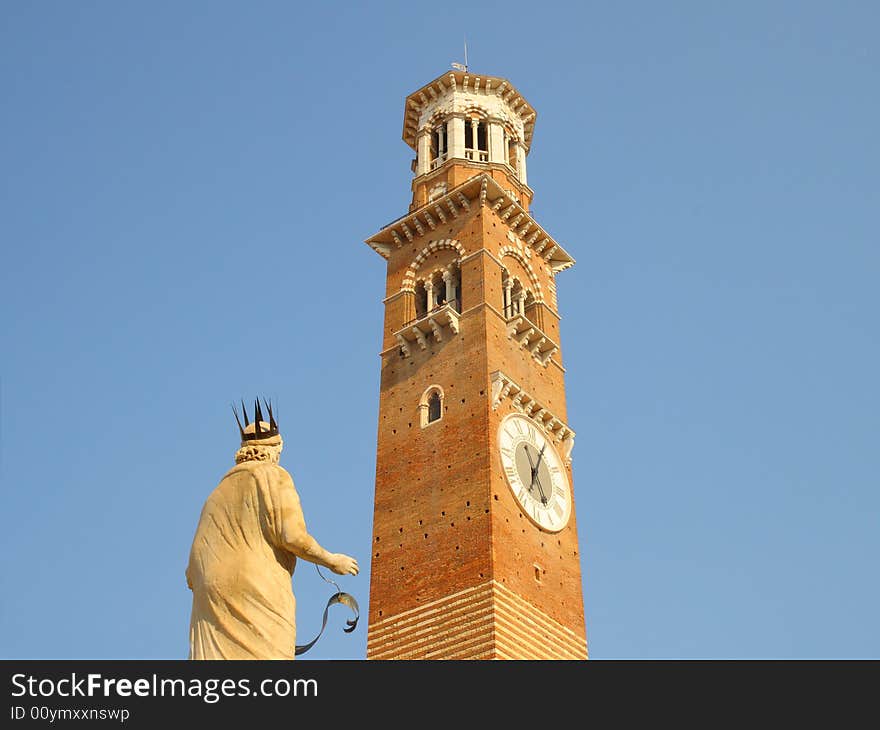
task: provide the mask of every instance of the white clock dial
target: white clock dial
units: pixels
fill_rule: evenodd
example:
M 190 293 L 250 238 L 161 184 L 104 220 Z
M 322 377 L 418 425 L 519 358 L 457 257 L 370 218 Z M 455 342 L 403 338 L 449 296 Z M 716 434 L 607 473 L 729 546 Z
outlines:
M 542 529 L 551 532 L 558 532 L 567 525 L 571 512 L 571 490 L 563 462 L 543 430 L 533 420 L 518 414 L 511 414 L 502 421 L 499 430 L 499 443 L 502 465 L 509 485 L 524 514 Z

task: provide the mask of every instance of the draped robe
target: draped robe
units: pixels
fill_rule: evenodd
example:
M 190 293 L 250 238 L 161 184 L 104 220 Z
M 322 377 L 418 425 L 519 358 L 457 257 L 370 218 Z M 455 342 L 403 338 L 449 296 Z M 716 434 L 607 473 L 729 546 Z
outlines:
M 293 659 L 295 648 L 295 600 L 291 583 L 297 557 L 287 548 L 307 532 L 298 497 L 290 474 L 277 464 L 265 461 L 245 461 L 231 469 L 208 498 L 203 508 L 192 545 L 186 577 L 193 594 L 190 628 L 190 659 Z

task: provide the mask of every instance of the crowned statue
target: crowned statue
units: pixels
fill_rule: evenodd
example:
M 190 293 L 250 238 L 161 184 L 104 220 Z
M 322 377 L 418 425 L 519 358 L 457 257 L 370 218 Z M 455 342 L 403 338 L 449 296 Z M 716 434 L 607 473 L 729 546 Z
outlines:
M 269 421 L 264 421 L 261 406 L 257 399 L 251 423 L 242 402 L 243 426 L 236 412 L 241 444 L 235 456 L 236 465 L 230 469 L 207 499 L 202 510 L 190 552 L 185 581 L 192 592 L 189 659 L 293 659 L 297 651 L 294 595 L 291 580 L 298 558 L 327 568 L 340 575 L 358 575 L 358 562 L 348 555 L 327 552 L 308 531 L 291 475 L 278 464 L 283 445 L 271 403 L 264 401 Z

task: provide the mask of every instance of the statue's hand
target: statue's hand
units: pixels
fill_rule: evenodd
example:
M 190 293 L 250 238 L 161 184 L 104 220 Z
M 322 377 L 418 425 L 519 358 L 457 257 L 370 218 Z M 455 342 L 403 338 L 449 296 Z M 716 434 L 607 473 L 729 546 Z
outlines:
M 357 575 L 359 572 L 359 568 L 355 558 L 340 553 L 338 554 L 331 554 L 331 559 L 328 567 L 335 573 L 341 575 Z

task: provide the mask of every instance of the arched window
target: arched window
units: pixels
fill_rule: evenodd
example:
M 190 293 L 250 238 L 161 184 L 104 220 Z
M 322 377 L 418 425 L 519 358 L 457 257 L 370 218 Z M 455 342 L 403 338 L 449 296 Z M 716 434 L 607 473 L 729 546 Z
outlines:
M 502 269 L 502 294 L 503 312 L 506 319 L 521 315 L 526 317 L 533 316 L 537 301 L 531 291 L 524 287 L 517 277 L 512 277 L 506 269 Z
M 438 421 L 442 420 L 444 407 L 443 404 L 444 397 L 443 390 L 440 386 L 435 384 L 430 386 L 425 390 L 419 403 L 420 417 L 420 424 L 422 428 Z
M 442 405 L 439 393 L 435 391 L 429 396 L 428 403 L 428 422 L 430 423 L 439 420 L 442 414 L 441 409 Z

